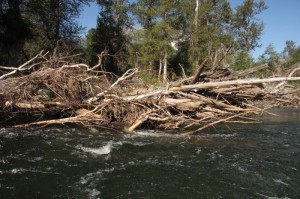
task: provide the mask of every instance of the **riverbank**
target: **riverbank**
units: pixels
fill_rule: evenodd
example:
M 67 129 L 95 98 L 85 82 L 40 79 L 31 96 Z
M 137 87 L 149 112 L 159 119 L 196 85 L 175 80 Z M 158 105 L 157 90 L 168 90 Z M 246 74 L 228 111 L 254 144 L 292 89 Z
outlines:
M 75 124 L 85 126 L 111 127 L 116 125 L 126 133 L 133 133 L 136 128 L 157 129 L 186 129 L 188 135 L 195 134 L 207 128 L 220 123 L 251 123 L 260 122 L 252 115 L 260 115 L 268 109 L 283 106 L 292 106 L 299 105 L 299 96 L 300 90 L 289 85 L 288 81 L 299 81 L 300 77 L 292 77 L 296 70 L 286 77 L 274 77 L 259 79 L 252 76 L 255 72 L 266 69 L 268 65 L 263 65 L 243 71 L 234 72 L 227 68 L 219 68 L 204 72 L 200 69 L 192 76 L 162 85 L 153 86 L 145 83 L 139 76 L 142 70 L 138 68 L 130 69 L 119 77 L 101 70 L 100 65 L 92 67 L 82 64 L 54 64 L 49 60 L 39 62 L 38 57 L 15 69 L 9 68 L 13 72 L 4 73 L 0 78 L 0 97 L 1 125 L 10 124 L 15 128 L 22 127 Z M 38 62 L 38 68 L 34 70 L 35 62 Z M 195 130 L 187 131 L 195 127 L 199 127 Z

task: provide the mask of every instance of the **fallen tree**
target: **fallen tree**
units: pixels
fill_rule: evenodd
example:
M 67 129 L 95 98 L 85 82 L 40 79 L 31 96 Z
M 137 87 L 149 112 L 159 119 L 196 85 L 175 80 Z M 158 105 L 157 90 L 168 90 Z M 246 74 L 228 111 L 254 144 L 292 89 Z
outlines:
M 64 64 L 60 66 L 53 67 L 41 52 L 39 55 L 26 64 L 10 70 L 15 71 L 26 69 L 26 73 L 17 75 L 13 72 L 4 73 L 0 78 L 0 106 L 2 115 L 8 115 L 12 118 L 19 114 L 31 115 L 39 113 L 41 116 L 39 121 L 15 125 L 15 127 L 45 126 L 55 124 L 67 124 L 72 123 L 85 126 L 106 126 L 116 125 L 121 128 L 127 133 L 133 133 L 135 129 L 141 127 L 154 129 L 186 129 L 185 135 L 189 135 L 197 133 L 208 127 L 221 123 L 248 123 L 259 122 L 251 116 L 264 113 L 269 107 L 256 107 L 254 102 L 266 99 L 275 101 L 279 99 L 286 103 L 285 96 L 288 100 L 291 95 L 300 94 L 299 90 L 295 89 L 285 94 L 283 87 L 287 86 L 286 82 L 293 81 L 299 81 L 300 77 L 292 77 L 296 69 L 287 77 L 282 77 L 259 79 L 252 78 L 246 79 L 239 79 L 227 70 L 226 75 L 220 75 L 224 70 L 215 70 L 210 79 L 206 77 L 205 82 L 200 82 L 203 69 L 203 64 L 195 75 L 184 80 L 154 89 L 145 84 L 137 78 L 140 71 L 138 68 L 130 69 L 118 78 L 112 74 L 99 70 L 99 65 L 91 67 L 84 64 Z M 238 77 L 244 77 L 256 71 L 265 69 L 268 65 L 262 65 L 251 70 L 240 71 Z M 46 119 L 47 112 L 57 116 L 53 119 Z M 265 85 L 278 82 L 277 87 Z M 39 70 L 31 70 L 35 65 L 39 65 Z M 277 88 L 276 93 L 271 88 Z

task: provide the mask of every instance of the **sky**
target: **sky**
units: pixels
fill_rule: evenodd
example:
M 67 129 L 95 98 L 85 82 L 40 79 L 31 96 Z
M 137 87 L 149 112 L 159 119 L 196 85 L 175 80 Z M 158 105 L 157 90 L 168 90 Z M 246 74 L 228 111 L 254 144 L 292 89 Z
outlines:
M 268 9 L 261 14 L 256 17 L 263 22 L 265 26 L 260 42 L 263 45 L 259 48 L 256 48 L 252 54 L 254 58 L 258 58 L 263 53 L 265 49 L 269 44 L 273 44 L 277 52 L 282 52 L 285 46 L 285 42 L 288 40 L 292 40 L 296 42 L 297 45 L 300 45 L 300 0 L 265 0 Z M 85 35 L 89 29 L 96 27 L 97 20 L 97 16 L 99 11 L 99 7 L 95 4 L 91 4 L 90 6 L 85 6 L 83 11 L 78 21 L 86 28 Z M 243 0 L 230 0 L 232 6 L 235 7 L 242 4 Z

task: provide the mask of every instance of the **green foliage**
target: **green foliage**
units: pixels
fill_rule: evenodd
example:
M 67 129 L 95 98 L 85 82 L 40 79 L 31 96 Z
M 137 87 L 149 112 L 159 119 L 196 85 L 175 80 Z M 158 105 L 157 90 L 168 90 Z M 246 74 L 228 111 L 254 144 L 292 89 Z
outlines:
M 27 14 L 25 16 L 28 21 L 30 21 L 30 28 L 34 34 L 34 37 L 28 40 L 26 48 L 28 51 L 33 45 L 36 51 L 40 51 L 41 49 L 48 50 L 53 50 L 57 45 L 57 41 L 63 41 L 70 46 L 78 47 L 79 43 L 78 42 L 79 35 L 84 28 L 77 23 L 76 20 L 79 17 L 82 6 L 87 4 L 93 0 L 80 0 L 76 1 L 70 0 L 46 0 L 42 1 L 36 0 L 29 0 L 25 5 L 25 10 Z M 37 53 L 35 52 L 29 52 L 32 53 Z
M 300 62 L 300 46 L 297 47 L 295 42 L 290 40 L 288 40 L 287 42 L 286 40 L 286 45 L 283 52 L 284 57 L 286 61 L 286 63 L 284 65 L 285 68 L 287 69 L 294 65 L 295 64 L 299 62 Z
M 189 57 L 190 63 L 195 70 L 204 59 L 209 57 L 213 53 L 217 51 L 222 44 L 228 48 L 232 47 L 233 39 L 230 33 L 230 25 L 231 19 L 233 14 L 231 9 L 230 4 L 227 0 L 211 0 L 205 1 L 201 0 L 203 1 L 199 1 L 199 7 L 198 14 L 195 12 L 195 16 L 191 16 L 190 22 L 187 35 L 190 35 L 190 40 Z M 196 6 L 194 1 L 190 3 L 193 5 L 192 8 Z
M 90 30 L 86 38 L 86 60 L 90 65 L 94 65 L 98 62 L 97 55 L 104 51 L 110 54 L 102 60 L 102 64 L 105 70 L 119 74 L 127 68 L 127 62 L 126 58 L 128 54 L 128 38 L 125 31 L 128 31 L 131 25 L 131 21 L 129 17 L 129 11 L 130 6 L 129 2 L 124 0 L 120 1 L 103 0 L 99 0 L 96 2 L 100 5 L 100 10 L 96 29 Z
M 147 71 L 139 73 L 139 77 L 142 79 L 143 83 L 147 85 L 151 85 L 158 88 L 159 87 L 162 85 L 160 81 L 157 79 L 157 75 L 152 71 Z
M 138 50 L 139 64 L 140 67 L 153 69 L 158 70 L 158 74 L 162 74 L 163 80 L 166 84 L 168 73 L 169 67 L 169 63 L 170 59 L 175 51 L 175 42 L 179 39 L 181 32 L 178 28 L 179 28 L 179 13 L 178 15 L 179 1 L 167 0 L 160 1 L 158 0 L 139 0 L 134 7 L 134 14 L 140 25 L 142 26 L 138 34 L 140 36 L 141 36 L 135 46 L 136 50 Z
M 87 63 L 92 66 L 96 65 L 97 61 L 98 63 L 97 54 L 94 49 L 98 48 L 97 47 L 97 43 L 96 34 L 97 34 L 96 29 L 93 28 L 89 30 L 87 36 L 86 34 L 85 47 L 85 59 L 86 63 Z
M 239 51 L 235 58 L 235 61 L 233 66 L 233 70 L 237 71 L 242 70 L 244 70 L 250 68 L 252 65 L 253 67 L 253 59 L 248 53 L 244 51 L 240 51 L 240 53 Z
M 268 8 L 263 0 L 261 0 L 257 2 L 253 0 L 244 0 L 243 4 L 237 7 L 235 13 L 233 17 L 233 30 L 235 34 L 235 37 L 237 42 L 238 48 L 243 50 L 246 52 L 248 52 L 260 46 L 259 42 L 264 26 L 264 24 L 257 19 L 256 16 Z
M 194 0 L 190 1 L 178 0 L 96 0 L 100 8 L 96 27 L 90 30 L 86 36 L 84 48 L 85 60 L 89 65 L 96 65 L 99 61 L 97 56 L 103 52 L 107 55 L 101 61 L 104 70 L 119 74 L 131 67 L 140 67 L 146 69 L 151 69 L 158 75 L 157 71 L 163 72 L 163 77 L 171 79 L 182 75 L 182 66 L 187 74 L 191 74 L 204 60 L 208 59 L 207 65 L 213 67 L 217 64 L 222 64 L 219 60 L 232 58 L 234 62 L 234 69 L 239 70 L 247 68 L 254 64 L 249 52 L 259 45 L 259 41 L 264 25 L 255 17 L 267 8 L 264 1 L 244 0 L 243 4 L 232 10 L 229 0 Z M 17 65 L 20 60 L 33 56 L 42 49 L 54 50 L 59 40 L 64 42 L 78 51 L 82 46 L 78 35 L 82 29 L 75 20 L 79 15 L 82 7 L 93 0 L 47 0 L 43 1 L 33 0 L 24 0 L 20 1 L 10 0 L 0 1 L 0 62 L 6 64 Z M 286 54 L 289 64 L 299 60 L 299 54 L 293 42 L 289 41 L 286 48 Z M 277 59 L 273 48 L 269 48 L 262 58 L 270 62 Z
M 1 63 L 17 66 L 26 59 L 33 56 L 41 50 L 53 50 L 58 41 L 63 41 L 70 46 L 75 46 L 77 49 L 80 45 L 78 40 L 80 31 L 84 29 L 76 23 L 76 19 L 80 14 L 82 5 L 87 4 L 93 0 L 80 0 L 76 1 L 70 0 L 46 0 L 42 1 L 34 0 L 7 0 L 3 1 L 0 1 L 0 45 Z
M 275 51 L 273 44 L 269 44 L 263 54 L 259 57 L 259 61 L 264 63 L 268 63 L 271 66 L 277 65 L 275 64 L 278 63 L 280 59 L 280 55 L 279 53 Z

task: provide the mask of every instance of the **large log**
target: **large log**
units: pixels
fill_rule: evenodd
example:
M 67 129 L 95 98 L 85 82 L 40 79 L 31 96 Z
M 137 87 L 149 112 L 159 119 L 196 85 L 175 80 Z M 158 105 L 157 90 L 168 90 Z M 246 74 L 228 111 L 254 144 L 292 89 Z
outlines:
M 254 79 L 238 80 L 228 81 L 214 82 L 202 83 L 190 85 L 183 85 L 179 87 L 173 87 L 168 90 L 170 91 L 190 91 L 196 89 L 207 89 L 225 87 L 235 85 L 248 85 L 253 84 L 268 83 L 286 81 L 300 81 L 300 77 L 280 77 L 278 78 L 274 78 L 258 79 Z
M 201 101 L 198 100 L 198 101 L 190 99 L 179 99 L 169 98 L 165 98 L 164 101 L 167 105 L 172 106 L 174 106 L 179 109 L 182 110 L 192 111 L 199 108 L 200 106 L 205 104 L 205 102 Z

